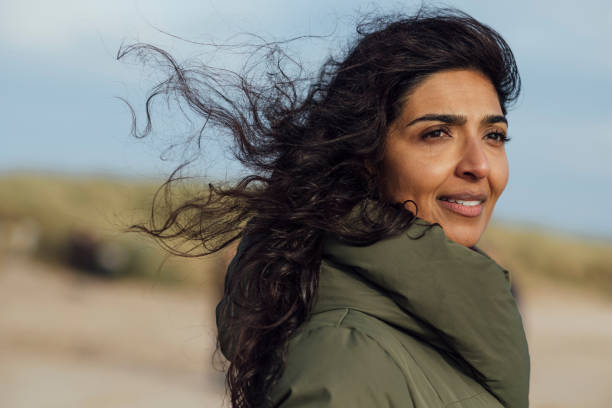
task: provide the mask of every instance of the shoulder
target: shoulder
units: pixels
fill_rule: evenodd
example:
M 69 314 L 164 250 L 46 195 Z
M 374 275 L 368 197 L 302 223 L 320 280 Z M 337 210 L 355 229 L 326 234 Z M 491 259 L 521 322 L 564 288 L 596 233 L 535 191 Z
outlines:
M 349 309 L 340 309 L 313 315 L 290 341 L 283 374 L 270 393 L 274 407 L 342 407 L 346 406 L 359 407 L 389 407 L 401 402 L 402 406 L 411 407 L 410 394 L 402 371 L 386 346 L 380 341 L 366 315 Z

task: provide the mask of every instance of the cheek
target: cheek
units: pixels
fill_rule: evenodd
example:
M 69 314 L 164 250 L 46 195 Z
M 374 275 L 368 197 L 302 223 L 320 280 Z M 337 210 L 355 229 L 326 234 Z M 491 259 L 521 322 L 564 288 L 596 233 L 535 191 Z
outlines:
M 492 169 L 492 175 L 491 179 L 492 189 L 498 196 L 502 194 L 508 182 L 509 176 L 509 167 L 507 158 L 505 154 L 496 160 L 495 165 Z
M 387 185 L 387 194 L 396 201 L 404 201 L 408 199 L 414 199 L 420 201 L 434 195 L 438 188 L 448 176 L 449 172 L 452 173 L 452 166 L 449 166 L 447 161 L 432 158 L 425 155 L 406 155 L 397 156 L 391 155 L 386 160 L 385 170 Z
M 415 180 L 412 179 L 414 172 L 412 158 L 395 149 L 395 146 L 391 145 L 386 153 L 383 165 L 383 180 L 385 187 L 385 194 L 394 201 L 401 201 L 411 186 L 414 186 Z

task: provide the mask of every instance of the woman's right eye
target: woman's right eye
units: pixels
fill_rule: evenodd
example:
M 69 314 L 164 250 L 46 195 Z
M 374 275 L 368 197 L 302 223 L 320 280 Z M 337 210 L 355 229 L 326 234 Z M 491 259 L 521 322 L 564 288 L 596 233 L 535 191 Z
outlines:
M 422 135 L 422 139 L 424 140 L 429 139 L 438 139 L 444 136 L 450 136 L 447 130 L 443 129 L 436 129 L 431 131 L 430 131 Z

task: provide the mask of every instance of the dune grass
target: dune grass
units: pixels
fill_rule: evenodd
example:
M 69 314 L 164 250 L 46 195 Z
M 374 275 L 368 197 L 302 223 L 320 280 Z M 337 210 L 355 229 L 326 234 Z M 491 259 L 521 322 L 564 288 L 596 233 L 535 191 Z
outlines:
M 71 249 L 78 240 L 90 241 L 101 248 L 102 255 L 110 266 L 120 258 L 123 263 L 118 270 L 108 270 L 106 274 L 116 278 L 145 278 L 167 283 L 180 283 L 194 285 L 219 285 L 220 256 L 195 259 L 186 259 L 168 256 L 153 240 L 143 234 L 125 231 L 133 224 L 145 222 L 149 218 L 152 199 L 162 180 L 125 180 L 100 177 L 84 177 L 27 173 L 23 174 L 7 174 L 0 176 L 0 224 L 4 225 L 5 232 L 16 225 L 34 225 L 38 236 L 34 255 L 48 262 L 69 263 Z
M 191 259 L 170 258 L 150 239 L 141 234 L 124 232 L 130 225 L 147 220 L 154 193 L 163 180 L 123 180 L 100 177 L 72 177 L 41 174 L 6 174 L 0 177 L 0 222 L 7 223 L 26 220 L 38 226 L 39 234 L 36 256 L 52 262 L 65 262 L 70 240 L 85 235 L 99 242 L 110 244 L 107 257 L 117 256 L 117 248 L 130 258 L 119 275 L 123 277 L 151 278 L 166 282 L 211 285 L 217 288 L 222 284 L 224 254 L 216 257 Z M 494 223 L 489 227 L 479 245 L 516 277 L 535 275 L 554 279 L 600 291 L 612 296 L 612 241 L 587 239 L 547 230 Z M 191 189 L 203 188 L 194 184 L 182 188 L 179 193 L 188 196 Z
M 612 241 L 608 240 L 573 236 L 568 233 L 546 229 L 494 223 L 487 230 L 481 241 L 480 246 L 502 265 L 520 278 L 527 278 L 533 275 L 557 280 L 564 283 L 591 289 L 601 292 L 612 297 Z

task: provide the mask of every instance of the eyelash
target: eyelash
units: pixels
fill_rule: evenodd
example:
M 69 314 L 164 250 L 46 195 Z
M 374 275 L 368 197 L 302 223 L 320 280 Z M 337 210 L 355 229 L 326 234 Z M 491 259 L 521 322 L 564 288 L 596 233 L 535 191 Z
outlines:
M 425 140 L 431 137 L 435 138 L 440 137 L 439 133 L 443 133 L 449 135 L 450 135 L 450 131 L 446 128 L 439 128 L 432 130 L 422 135 L 421 139 Z
M 494 140 L 501 142 L 503 144 L 504 144 L 508 143 L 511 139 L 506 134 L 502 132 L 495 131 L 487 134 L 487 136 L 494 135 L 498 138 Z
M 430 138 L 439 138 L 441 132 L 450 136 L 450 130 L 446 128 L 439 128 L 430 131 L 422 135 L 421 138 L 423 140 Z M 487 136 L 493 135 L 497 138 L 492 140 L 500 142 L 504 144 L 508 143 L 511 139 L 511 138 L 507 136 L 504 132 L 495 131 L 487 133 Z

